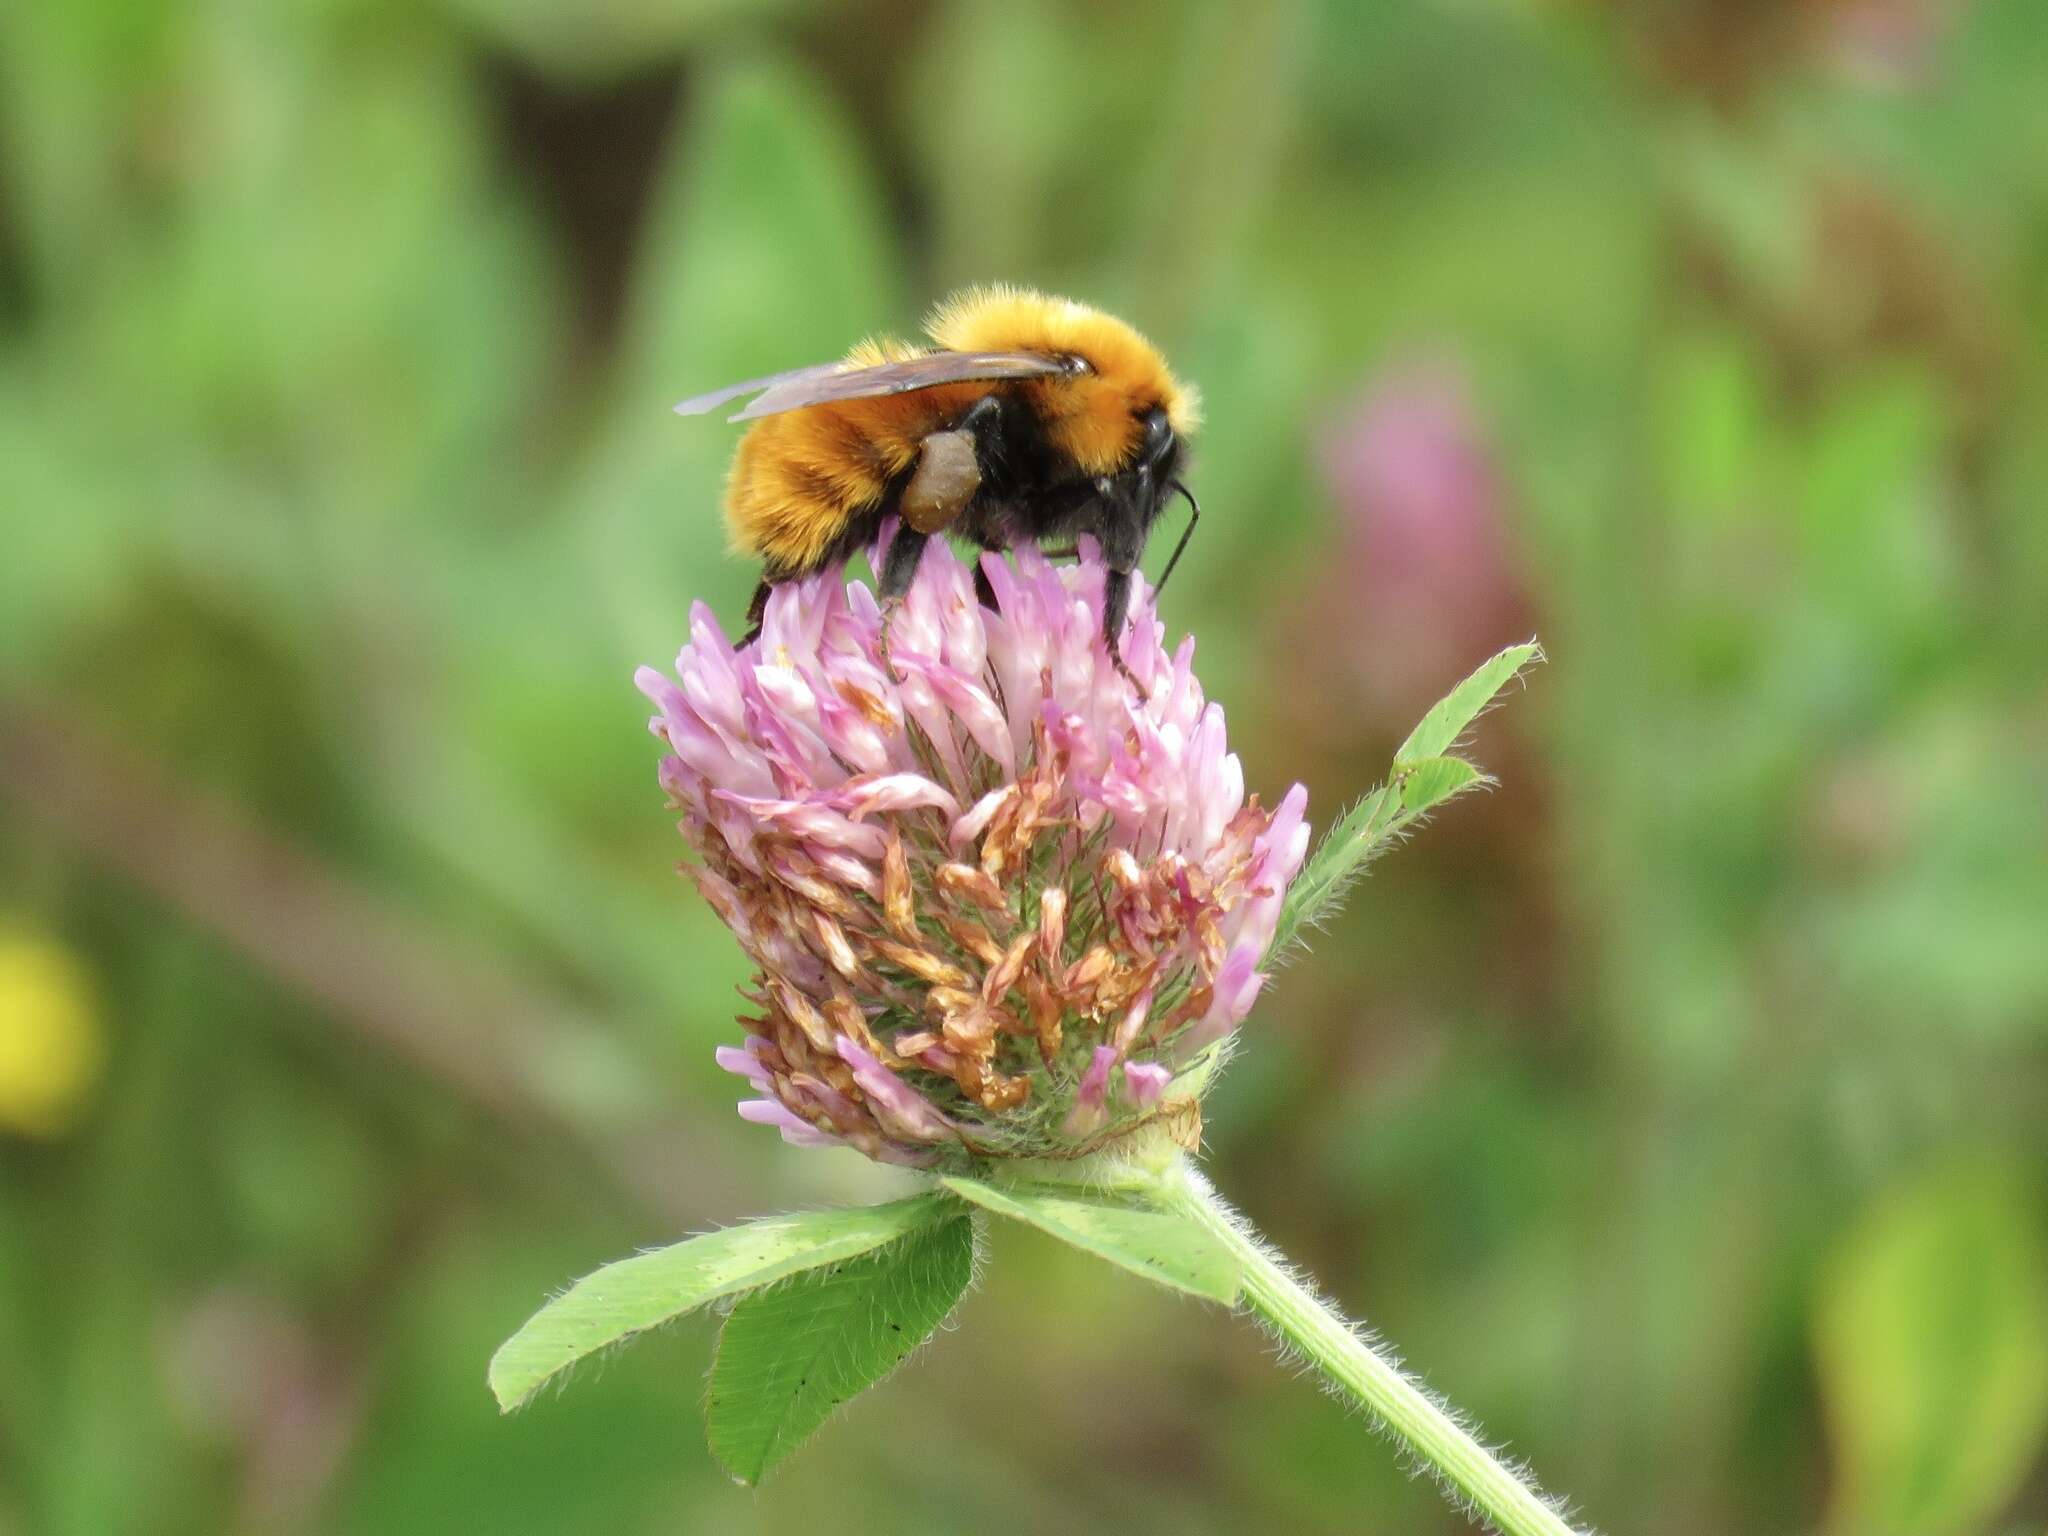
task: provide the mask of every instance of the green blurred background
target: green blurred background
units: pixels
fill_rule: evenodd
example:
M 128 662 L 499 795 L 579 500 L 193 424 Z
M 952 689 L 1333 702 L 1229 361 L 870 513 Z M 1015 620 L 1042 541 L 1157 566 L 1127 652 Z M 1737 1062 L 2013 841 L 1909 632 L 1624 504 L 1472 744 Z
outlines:
M 754 573 L 723 553 L 716 498 L 733 430 L 667 414 L 683 394 L 834 353 L 972 279 L 1035 282 L 1127 314 L 1207 393 L 1196 483 L 1209 513 L 1165 607 L 1192 630 L 1256 790 L 1307 780 L 1320 822 L 1375 779 L 1413 716 L 1495 646 L 1540 631 L 1553 657 L 1475 736 L 1502 789 L 1456 807 L 1380 868 L 1318 950 L 1271 989 L 1208 1118 L 1214 1175 L 1278 1241 L 1610 1532 L 2040 1533 L 2048 1490 L 2048 10 L 2037 0 L 1340 0 L 805 4 L 707 0 L 11 0 L 0 24 L 0 1533 L 1464 1531 L 1467 1525 L 1243 1326 L 1007 1230 L 957 1330 L 753 1494 L 723 1481 L 695 1421 L 712 1326 L 690 1320 L 505 1421 L 483 1385 L 487 1355 L 553 1286 L 636 1247 L 783 1205 L 876 1197 L 894 1186 L 851 1153 L 798 1153 L 739 1121 L 710 1049 L 733 1036 L 738 952 L 683 883 L 630 670 L 674 655 L 693 596 L 737 616 Z

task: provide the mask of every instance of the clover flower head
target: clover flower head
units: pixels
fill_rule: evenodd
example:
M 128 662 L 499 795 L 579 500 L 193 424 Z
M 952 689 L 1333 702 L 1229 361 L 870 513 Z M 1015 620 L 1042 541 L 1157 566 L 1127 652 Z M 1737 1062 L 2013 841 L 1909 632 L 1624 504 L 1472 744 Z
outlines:
M 1306 852 L 1305 790 L 1295 785 L 1271 811 L 1245 795 L 1242 770 L 1192 670 L 1192 638 L 1170 655 L 1142 581 L 1122 650 L 1138 687 L 1117 674 L 1101 638 L 1103 565 L 1091 545 L 1077 564 L 1058 567 L 1032 548 L 980 561 L 995 607 L 978 601 L 971 569 L 935 540 L 903 604 L 888 620 L 868 588 L 828 572 L 779 585 L 769 600 L 758 640 L 735 647 L 700 604 L 672 678 L 643 667 L 635 681 L 657 708 L 650 727 L 667 748 L 659 773 L 696 860 L 684 869 L 756 963 L 746 1041 L 717 1055 L 756 1091 L 739 1111 L 801 1145 L 849 1144 L 879 1160 L 926 1165 L 963 1157 L 1074 1156 L 1162 1116 L 1185 1137 L 1200 1122 L 1186 1070 L 1244 1019 L 1258 993 L 1284 895 Z

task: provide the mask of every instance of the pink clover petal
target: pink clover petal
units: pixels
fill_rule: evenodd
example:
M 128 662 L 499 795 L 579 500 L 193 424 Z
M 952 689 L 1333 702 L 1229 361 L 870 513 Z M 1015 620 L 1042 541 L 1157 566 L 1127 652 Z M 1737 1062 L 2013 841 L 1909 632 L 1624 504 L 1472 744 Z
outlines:
M 955 1129 L 942 1113 L 850 1038 L 841 1034 L 836 1041 L 836 1052 L 852 1071 L 856 1081 L 888 1130 L 893 1134 L 918 1142 L 936 1142 L 951 1139 Z
M 823 1131 L 797 1116 L 780 1103 L 769 1099 L 740 1101 L 737 1107 L 740 1117 L 753 1123 L 776 1127 L 789 1144 L 802 1147 L 826 1147 L 840 1144 L 840 1139 Z
M 772 1080 L 769 1073 L 752 1050 L 729 1046 L 720 1046 L 714 1049 L 714 1060 L 722 1069 L 745 1078 L 758 1090 L 765 1093 L 770 1091 Z
M 1071 1137 L 1085 1136 L 1101 1128 L 1108 1120 L 1107 1097 L 1110 1071 L 1116 1063 L 1117 1053 L 1113 1046 L 1097 1046 L 1077 1089 L 1073 1106 L 1063 1126 L 1064 1133 Z
M 833 798 L 856 823 L 871 814 L 927 808 L 936 809 L 949 819 L 959 816 L 959 803 L 947 790 L 918 774 L 901 773 L 848 782 Z
M 1174 1074 L 1160 1063 L 1126 1063 L 1123 1069 L 1126 1090 L 1133 1104 L 1148 1107 L 1158 1102 Z

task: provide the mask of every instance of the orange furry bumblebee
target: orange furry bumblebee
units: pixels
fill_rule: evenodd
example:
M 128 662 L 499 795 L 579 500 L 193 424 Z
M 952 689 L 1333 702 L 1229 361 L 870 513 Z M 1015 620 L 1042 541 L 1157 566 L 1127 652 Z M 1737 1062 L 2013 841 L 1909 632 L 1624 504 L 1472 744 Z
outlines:
M 872 541 L 886 517 L 903 519 L 878 575 L 885 602 L 906 592 L 928 537 L 944 531 L 992 549 L 1089 533 L 1099 540 L 1108 569 L 1104 637 L 1116 665 L 1132 574 L 1168 494 L 1188 499 L 1191 519 L 1161 580 L 1162 586 L 1192 531 L 1200 509 L 1179 479 L 1185 440 L 1199 423 L 1196 396 L 1174 379 L 1157 350 L 1129 325 L 1096 309 L 1028 290 L 996 287 L 968 290 L 939 305 L 927 322 L 928 348 L 885 338 L 863 342 L 842 360 L 754 380 L 681 403 L 676 411 L 694 415 L 742 395 L 758 396 L 731 420 L 755 422 L 738 446 L 727 487 L 726 518 L 735 548 L 761 558 L 765 570 L 748 612 L 755 631 L 773 585 L 841 562 Z M 976 570 L 983 601 L 993 603 L 987 583 Z

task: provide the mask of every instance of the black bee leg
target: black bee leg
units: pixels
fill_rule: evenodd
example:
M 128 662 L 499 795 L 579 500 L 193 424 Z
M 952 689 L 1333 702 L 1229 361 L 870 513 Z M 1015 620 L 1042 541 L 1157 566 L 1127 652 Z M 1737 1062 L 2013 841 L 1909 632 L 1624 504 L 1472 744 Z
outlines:
M 1004 407 L 1000 397 L 992 393 L 985 395 L 964 413 L 956 424 L 955 430 L 968 432 L 973 441 L 981 485 L 986 485 L 1001 473 L 1000 462 L 1002 456 L 1001 435 Z M 978 600 L 985 609 L 997 610 L 999 606 L 992 586 L 978 558 L 974 567 L 974 584 Z M 979 539 L 984 549 L 1000 553 L 1003 546 L 984 535 Z
M 885 555 L 878 579 L 880 596 L 885 604 L 893 605 L 901 600 L 911 585 L 929 537 L 905 525 L 899 528 Z
M 914 578 L 928 538 L 905 524 L 899 528 L 885 555 L 878 582 L 882 606 L 881 648 L 885 661 L 888 655 L 890 626 Z
M 1098 530 L 1106 569 L 1104 592 L 1104 639 L 1117 672 L 1143 697 L 1145 692 L 1126 664 L 1121 651 L 1121 640 L 1129 607 L 1133 579 L 1145 542 L 1146 526 L 1141 509 L 1146 506 L 1150 488 L 1150 471 L 1142 466 L 1135 472 L 1128 489 L 1117 485 L 1102 501 Z
M 746 613 L 749 627 L 739 643 L 743 645 L 750 644 L 757 640 L 761 633 L 767 601 L 774 585 L 765 576 L 758 584 L 750 600 Z
M 1103 637 L 1115 669 L 1142 698 L 1148 692 L 1131 671 L 1121 653 L 1121 638 L 1128 612 L 1132 580 L 1130 572 L 1113 568 L 1105 572 Z
M 969 432 L 973 438 L 983 479 L 990 479 L 999 469 L 1003 401 L 997 394 L 986 394 L 964 413 L 955 424 L 955 429 Z

